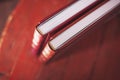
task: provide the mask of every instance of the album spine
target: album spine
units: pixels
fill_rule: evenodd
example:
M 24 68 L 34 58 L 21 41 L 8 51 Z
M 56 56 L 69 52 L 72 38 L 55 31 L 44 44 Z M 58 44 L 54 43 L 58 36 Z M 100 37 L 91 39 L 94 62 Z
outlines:
M 37 27 L 34 32 L 32 43 L 32 52 L 33 54 L 37 54 L 38 53 L 40 48 L 41 48 L 41 44 L 42 46 L 44 42 L 43 41 L 45 40 L 46 36 L 42 35 L 38 30 L 37 32 Z
M 40 56 L 39 59 L 40 62 L 45 63 L 49 61 L 55 54 L 56 51 L 51 48 L 49 44 L 50 43 L 47 43 Z

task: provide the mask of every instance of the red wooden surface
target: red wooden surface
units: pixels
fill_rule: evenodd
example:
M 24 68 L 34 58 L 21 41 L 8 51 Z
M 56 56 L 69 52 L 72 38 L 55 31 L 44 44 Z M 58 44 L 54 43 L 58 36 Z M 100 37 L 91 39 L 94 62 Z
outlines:
M 53 13 L 57 10 L 73 1 L 74 0 L 28 0 L 30 1 L 25 0 L 21 0 L 16 9 L 8 19 L 6 26 L 3 32 L 2 31 L 2 36 L 0 40 L 0 80 L 120 80 L 120 76 L 119 78 L 120 72 L 120 57 L 120 48 L 119 50 L 120 44 L 120 22 L 120 14 L 116 16 L 110 20 L 105 21 L 104 24 L 100 25 L 96 25 L 96 28 L 93 29 L 89 32 L 84 35 L 81 39 L 77 40 L 75 44 L 74 43 L 72 47 L 67 48 L 63 51 L 61 51 L 61 55 L 56 56 L 56 57 L 46 64 L 43 64 L 38 61 L 37 56 L 33 56 L 31 53 L 31 45 L 33 34 L 35 27 L 38 23 L 40 21 L 46 17 Z

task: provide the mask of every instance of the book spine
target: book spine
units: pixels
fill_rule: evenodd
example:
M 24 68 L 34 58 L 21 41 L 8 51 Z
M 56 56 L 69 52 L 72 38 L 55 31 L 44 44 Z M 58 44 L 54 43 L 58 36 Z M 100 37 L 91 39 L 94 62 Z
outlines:
M 50 47 L 48 43 L 47 43 L 41 54 L 39 58 L 40 62 L 45 63 L 46 61 L 47 63 L 49 59 L 50 60 L 55 54 L 55 51 Z
M 37 30 L 38 29 L 35 29 L 32 42 L 32 53 L 34 54 L 38 53 L 38 51 L 40 47 L 40 45 L 41 45 L 44 38 Z

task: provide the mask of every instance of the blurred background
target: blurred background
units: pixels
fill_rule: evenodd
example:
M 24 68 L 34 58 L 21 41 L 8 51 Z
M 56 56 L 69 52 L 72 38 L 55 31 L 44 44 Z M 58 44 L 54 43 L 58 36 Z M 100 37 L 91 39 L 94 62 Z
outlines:
M 4 28 L 6 21 L 8 17 L 11 13 L 12 11 L 15 7 L 19 1 L 20 0 L 0 0 L 0 35 L 1 37 L 1 33 Z

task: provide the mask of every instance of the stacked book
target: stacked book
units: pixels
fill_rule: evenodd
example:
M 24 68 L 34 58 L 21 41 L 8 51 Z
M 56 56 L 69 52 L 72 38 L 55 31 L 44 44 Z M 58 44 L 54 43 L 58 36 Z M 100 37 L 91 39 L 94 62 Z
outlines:
M 47 62 L 49 60 L 62 49 L 66 48 L 68 46 L 74 42 L 77 38 L 83 35 L 89 30 L 92 29 L 93 25 L 101 21 L 102 21 L 103 18 L 108 15 L 109 18 L 111 16 L 107 14 L 109 14 L 114 10 L 119 7 L 120 3 L 120 0 L 76 0 L 76 1 L 72 3 L 68 6 L 63 9 L 52 16 L 50 17 L 46 20 L 42 22 L 38 25 L 37 26 L 35 30 L 32 43 L 32 47 L 34 51 L 33 53 L 40 53 L 39 60 L 43 62 Z

